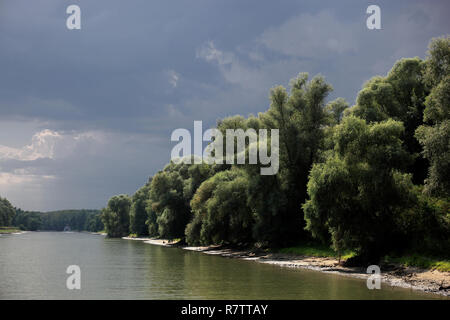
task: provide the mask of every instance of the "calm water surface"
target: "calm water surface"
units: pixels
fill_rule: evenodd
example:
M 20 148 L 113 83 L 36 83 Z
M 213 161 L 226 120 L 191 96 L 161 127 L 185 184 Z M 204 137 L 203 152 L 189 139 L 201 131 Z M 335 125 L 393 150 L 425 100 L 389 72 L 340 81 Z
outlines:
M 292 269 L 235 259 L 231 259 L 178 249 L 149 245 L 142 242 L 117 239 L 108 239 L 102 236 L 82 233 L 31 232 L 19 235 L 0 235 L 0 299 L 420 299 L 443 298 L 436 295 L 382 285 L 382 290 L 368 290 L 364 280 L 306 270 Z M 81 269 L 81 290 L 67 290 L 66 285 L 66 268 L 70 265 L 78 265 Z

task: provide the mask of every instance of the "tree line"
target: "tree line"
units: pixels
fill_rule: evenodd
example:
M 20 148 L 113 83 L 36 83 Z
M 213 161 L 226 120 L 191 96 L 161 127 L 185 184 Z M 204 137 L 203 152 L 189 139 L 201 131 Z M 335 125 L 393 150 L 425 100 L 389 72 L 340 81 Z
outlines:
M 66 210 L 47 212 L 43 212 L 25 211 L 15 207 L 5 198 L 0 198 L 0 227 L 15 227 L 22 230 L 33 231 L 41 230 L 44 231 L 63 231 L 66 226 L 69 226 L 71 230 L 78 231 L 85 231 L 96 232 L 101 231 L 105 228 L 100 218 L 100 210 Z
M 234 245 L 248 245 L 257 243 L 264 246 L 277 247 L 314 240 L 330 245 L 339 253 L 349 249 L 357 253 L 354 262 L 377 261 L 382 255 L 392 252 L 400 253 L 411 250 L 447 256 L 450 249 L 450 36 L 431 39 L 426 59 L 406 58 L 398 60 L 386 76 L 375 76 L 365 83 L 357 96 L 355 105 L 351 106 L 342 98 L 325 103 L 332 88 L 321 75 L 310 78 L 303 72 L 290 82 L 290 89 L 278 86 L 270 90 L 270 105 L 267 111 L 247 117 L 235 116 L 218 121 L 217 127 L 226 138 L 226 129 L 280 129 L 280 157 L 278 174 L 271 176 L 260 175 L 260 165 L 221 165 L 169 163 L 132 196 L 122 195 L 112 197 L 102 211 L 102 219 L 109 236 L 117 237 L 132 234 L 172 239 L 179 238 L 191 245 L 227 244 Z

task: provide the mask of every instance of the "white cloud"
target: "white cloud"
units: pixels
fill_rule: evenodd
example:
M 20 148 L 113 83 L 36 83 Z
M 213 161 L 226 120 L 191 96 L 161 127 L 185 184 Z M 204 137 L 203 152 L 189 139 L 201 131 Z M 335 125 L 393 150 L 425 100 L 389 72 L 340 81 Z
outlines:
M 173 70 L 169 70 L 167 73 L 169 78 L 169 82 L 175 89 L 177 86 L 178 82 L 180 78 L 180 75 Z
M 235 53 L 231 52 L 222 51 L 217 48 L 212 40 L 203 45 L 200 49 L 197 50 L 197 58 L 201 58 L 210 63 L 216 64 L 218 67 L 225 80 L 229 83 L 240 86 L 244 88 L 261 91 L 261 88 L 265 88 L 269 80 L 268 76 L 262 69 L 255 67 L 250 67 L 239 60 Z
M 197 50 L 196 57 L 198 58 L 202 58 L 209 62 L 216 62 L 220 65 L 225 65 L 230 64 L 232 63 L 234 59 L 234 55 L 232 53 L 224 52 L 221 51 L 216 48 L 213 41 L 207 41 L 201 48 Z
M 290 79 L 296 77 L 299 72 L 310 72 L 316 64 L 314 61 L 308 61 L 294 57 L 287 57 L 283 59 L 271 60 L 266 60 L 261 53 L 256 55 L 258 44 L 255 44 L 246 51 L 242 46 L 237 48 L 236 52 L 226 51 L 222 51 L 216 47 L 213 41 L 209 41 L 202 46 L 197 52 L 197 57 L 217 66 L 225 81 L 236 86 L 240 91 L 233 90 L 227 94 L 223 89 L 219 90 L 219 95 L 222 97 L 215 99 L 219 101 L 223 99 L 224 103 L 230 108 L 232 103 L 235 103 L 241 110 L 246 100 L 253 100 L 252 105 L 258 100 L 264 103 L 267 99 L 269 89 L 277 85 L 282 84 L 287 85 Z M 251 60 L 238 58 L 238 52 L 248 57 Z M 211 103 L 217 106 L 217 102 Z
M 32 140 L 30 145 L 25 146 L 21 148 L 13 148 L 1 145 L 0 146 L 0 159 L 11 159 L 27 161 L 31 160 L 35 160 L 41 158 L 53 158 L 55 146 L 58 141 L 62 139 L 62 136 L 57 132 L 46 129 L 33 135 Z
M 131 194 L 146 182 L 149 176 L 166 163 L 170 156 L 170 135 L 162 139 L 151 134 L 123 133 L 104 131 L 71 132 L 45 129 L 37 132 L 30 137 L 31 142 L 21 146 L 12 147 L 0 145 L 0 195 L 7 198 L 16 206 L 26 210 L 49 210 L 77 208 L 101 208 L 113 194 L 126 193 Z
M 80 144 L 95 140 L 100 142 L 102 138 L 101 134 L 93 132 L 89 132 L 74 134 L 66 134 L 46 129 L 33 135 L 30 144 L 20 148 L 16 148 L 0 145 L 0 159 L 11 159 L 23 161 L 31 161 L 43 158 L 48 158 L 50 159 L 66 157 L 75 151 L 76 147 Z
M 0 172 L 0 186 L 3 187 L 8 187 L 12 185 L 22 184 L 27 183 L 27 184 L 34 183 L 38 180 L 42 179 L 46 179 L 50 180 L 55 178 L 55 176 L 49 175 L 44 175 L 40 176 L 31 174 L 28 174 L 25 170 L 21 169 L 18 169 L 12 173 L 8 173 Z
M 71 170 L 69 167 L 62 172 L 57 167 L 57 161 L 64 163 L 73 156 L 77 156 L 80 154 L 87 156 L 99 148 L 99 144 L 102 140 L 102 134 L 95 132 L 74 133 L 70 134 L 45 129 L 34 134 L 31 139 L 31 143 L 22 147 L 17 148 L 0 145 L 0 193 L 10 196 L 14 199 L 17 197 L 22 198 L 24 194 L 32 193 L 45 188 L 58 179 L 60 174 Z M 34 194 L 34 201 L 38 206 L 42 199 Z

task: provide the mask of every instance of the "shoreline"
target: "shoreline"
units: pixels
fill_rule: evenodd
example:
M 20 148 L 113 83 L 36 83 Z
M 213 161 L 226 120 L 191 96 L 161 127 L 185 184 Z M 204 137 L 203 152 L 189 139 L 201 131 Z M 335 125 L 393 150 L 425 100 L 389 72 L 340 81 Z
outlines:
M 0 229 L 0 235 L 18 235 L 23 234 L 28 232 L 29 231 L 13 230 L 13 232 L 2 232 Z
M 90 234 L 97 235 L 105 236 L 108 234 L 104 232 L 86 232 Z
M 366 279 L 371 275 L 366 273 L 364 268 L 352 267 L 345 267 L 338 265 L 338 260 L 331 257 L 316 257 L 277 253 L 271 253 L 246 249 L 237 249 L 227 248 L 218 245 L 214 246 L 182 246 L 164 239 L 141 238 L 121 237 L 126 240 L 142 241 L 147 244 L 169 247 L 176 247 L 185 250 L 194 251 L 212 255 L 218 255 L 224 257 L 233 258 L 280 266 L 278 267 L 298 268 L 336 274 L 348 277 Z M 431 293 L 447 297 L 450 297 L 450 272 L 444 272 L 436 270 L 424 269 L 416 267 L 408 267 L 397 264 L 390 264 L 382 267 L 381 278 L 381 282 L 390 286 L 399 287 Z

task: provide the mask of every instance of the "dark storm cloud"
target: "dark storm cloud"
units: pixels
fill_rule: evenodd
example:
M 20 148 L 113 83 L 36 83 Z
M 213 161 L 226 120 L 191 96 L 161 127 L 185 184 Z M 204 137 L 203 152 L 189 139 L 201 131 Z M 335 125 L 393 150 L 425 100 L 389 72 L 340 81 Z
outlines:
M 217 119 L 238 113 L 245 115 L 265 111 L 268 106 L 268 90 L 276 84 L 288 85 L 288 80 L 300 72 L 322 73 L 335 89 L 329 99 L 341 96 L 353 103 L 357 93 L 364 81 L 377 74 L 385 74 L 400 57 L 423 56 L 431 37 L 448 34 L 450 30 L 448 1 L 434 1 L 430 4 L 419 1 L 377 1 L 382 13 L 382 30 L 368 30 L 365 24 L 368 1 L 266 1 L 208 0 L 190 1 L 48 0 L 44 1 L 4 0 L 0 5 L 0 192 L 27 209 L 53 209 L 73 207 L 100 207 L 115 193 L 132 193 L 169 160 L 171 146 L 170 133 L 180 127 L 192 129 L 193 120 L 204 120 L 204 127 L 212 126 Z M 82 30 L 67 30 L 65 10 L 70 3 L 80 5 L 82 13 Z M 20 158 L 31 151 L 44 152 L 44 159 Z M 40 139 L 46 129 L 55 140 Z M 49 155 L 47 143 L 56 148 Z M 90 133 L 95 139 L 80 139 Z

